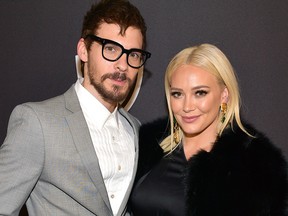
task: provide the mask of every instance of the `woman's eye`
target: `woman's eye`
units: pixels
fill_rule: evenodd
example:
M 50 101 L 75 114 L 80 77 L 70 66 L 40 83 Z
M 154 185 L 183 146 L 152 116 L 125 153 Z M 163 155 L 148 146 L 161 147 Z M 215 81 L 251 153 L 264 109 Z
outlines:
M 197 90 L 195 94 L 198 96 L 203 96 L 207 95 L 208 92 L 204 90 L 198 90 L 198 92 Z
M 171 92 L 171 96 L 175 98 L 177 98 L 181 97 L 182 94 L 179 92 Z

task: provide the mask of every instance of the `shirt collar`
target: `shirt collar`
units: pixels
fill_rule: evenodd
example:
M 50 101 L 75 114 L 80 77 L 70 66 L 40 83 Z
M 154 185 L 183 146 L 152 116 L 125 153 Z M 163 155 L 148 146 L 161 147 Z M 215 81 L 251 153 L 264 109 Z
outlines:
M 115 122 L 115 123 L 118 128 L 118 107 L 116 107 L 114 111 L 112 113 L 95 97 L 86 89 L 82 86 L 83 78 L 79 78 L 76 83 L 75 86 L 75 90 L 79 100 L 81 107 L 87 122 L 87 118 L 92 121 L 94 121 L 95 126 L 99 129 L 100 129 L 105 125 L 108 120 L 111 121 Z

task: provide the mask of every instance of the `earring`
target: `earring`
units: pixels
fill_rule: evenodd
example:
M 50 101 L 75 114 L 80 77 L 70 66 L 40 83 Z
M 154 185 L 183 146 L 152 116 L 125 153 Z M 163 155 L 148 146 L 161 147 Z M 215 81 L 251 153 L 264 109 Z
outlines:
M 176 120 L 174 120 L 174 129 L 173 138 L 175 143 L 178 144 L 180 141 L 180 135 L 179 132 L 180 134 L 179 129 L 180 131 L 179 127 L 179 126 Z
M 222 103 L 220 107 L 220 111 L 222 116 L 221 119 L 221 123 L 223 123 L 224 122 L 226 118 L 227 108 L 227 103 Z

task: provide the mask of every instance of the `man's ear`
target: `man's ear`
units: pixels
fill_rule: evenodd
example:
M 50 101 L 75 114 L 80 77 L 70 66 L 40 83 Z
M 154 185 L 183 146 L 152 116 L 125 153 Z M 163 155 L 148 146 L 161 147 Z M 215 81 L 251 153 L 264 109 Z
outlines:
M 229 99 L 229 92 L 226 86 L 225 86 L 222 92 L 221 97 L 221 103 L 228 103 Z
M 88 54 L 84 39 L 82 38 L 81 38 L 78 43 L 77 46 L 77 54 L 81 61 L 86 62 L 88 61 Z

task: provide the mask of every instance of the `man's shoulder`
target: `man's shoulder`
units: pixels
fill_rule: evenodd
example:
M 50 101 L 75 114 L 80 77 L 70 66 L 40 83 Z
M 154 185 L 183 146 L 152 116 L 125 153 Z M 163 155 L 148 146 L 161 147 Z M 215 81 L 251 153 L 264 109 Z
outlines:
M 60 113 L 58 112 L 65 109 L 65 105 L 67 102 L 67 100 L 71 100 L 68 98 L 70 97 L 64 96 L 70 93 L 69 92 L 73 91 L 73 88 L 71 88 L 68 90 L 63 94 L 58 95 L 41 101 L 33 102 L 27 102 L 19 105 L 14 109 L 30 109 L 37 113 Z
M 63 94 L 47 99 L 46 99 L 42 101 L 32 102 L 28 102 L 18 105 L 20 106 L 29 107 L 34 110 L 36 111 L 40 111 L 51 110 L 55 109 L 60 106 L 61 107 L 63 107 L 64 99 L 64 98 Z

